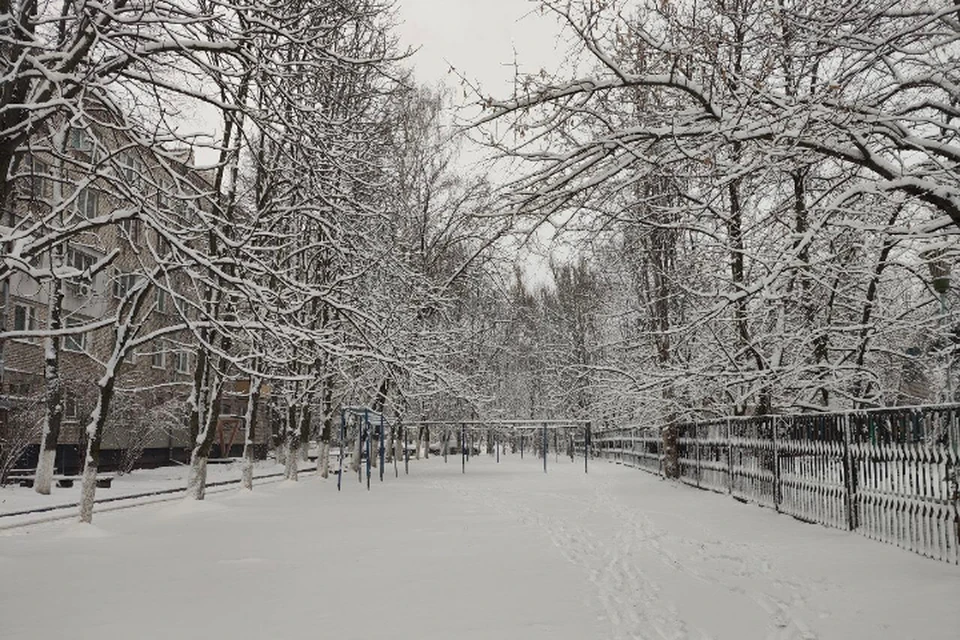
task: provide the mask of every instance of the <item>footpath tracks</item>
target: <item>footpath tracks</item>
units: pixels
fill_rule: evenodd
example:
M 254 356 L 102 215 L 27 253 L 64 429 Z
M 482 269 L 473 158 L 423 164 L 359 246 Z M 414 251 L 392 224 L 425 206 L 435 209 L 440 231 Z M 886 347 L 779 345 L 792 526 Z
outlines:
M 582 570 L 592 588 L 593 595 L 610 627 L 610 637 L 616 640 L 678 640 L 711 638 L 711 632 L 684 618 L 676 603 L 660 584 L 661 576 L 672 574 L 755 604 L 766 617 L 766 640 L 817 640 L 818 636 L 807 622 L 808 588 L 779 574 L 774 562 L 756 549 L 728 541 L 682 536 L 658 526 L 645 514 L 622 503 L 613 492 L 614 484 L 607 476 L 592 479 L 597 483 L 590 493 L 483 487 L 466 482 L 433 482 L 434 487 L 451 491 L 543 532 L 564 559 Z
M 436 488 L 454 491 L 463 498 L 486 506 L 500 514 L 509 516 L 544 533 L 563 558 L 583 570 L 593 588 L 593 594 L 610 626 L 610 639 L 615 640 L 683 640 L 690 637 L 675 610 L 659 598 L 657 585 L 646 579 L 630 559 L 635 547 L 645 540 L 644 534 L 625 527 L 601 530 L 588 525 L 605 515 L 601 501 L 559 493 L 537 492 L 534 496 L 519 490 L 492 490 L 463 484 L 433 483 Z M 577 506 L 578 515 L 572 518 L 558 517 L 542 508 L 549 502 L 562 502 L 564 507 Z
M 808 588 L 798 581 L 776 576 L 781 574 L 773 561 L 756 548 L 726 540 L 714 540 L 681 536 L 658 529 L 648 516 L 619 502 L 609 491 L 599 491 L 597 498 L 617 519 L 625 523 L 624 530 L 632 530 L 635 535 L 644 535 L 644 549 L 668 567 L 706 585 L 746 597 L 764 610 L 769 618 L 767 640 L 817 640 L 817 636 L 798 609 L 806 608 L 808 601 Z

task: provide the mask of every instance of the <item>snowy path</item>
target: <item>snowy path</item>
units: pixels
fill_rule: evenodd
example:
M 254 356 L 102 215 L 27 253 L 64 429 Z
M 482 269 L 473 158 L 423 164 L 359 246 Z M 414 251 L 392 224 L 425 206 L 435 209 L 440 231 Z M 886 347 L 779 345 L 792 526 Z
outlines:
M 960 636 L 960 570 L 855 536 L 811 525 L 711 494 L 664 482 L 641 472 L 597 462 L 586 477 L 580 465 L 559 462 L 544 476 L 536 460 L 508 457 L 499 465 L 481 456 L 461 476 L 459 460 L 411 462 L 411 475 L 375 485 L 369 494 L 348 476 L 338 496 L 334 482 L 315 479 L 260 487 L 253 495 L 225 494 L 199 504 L 163 505 L 101 515 L 93 528 L 52 524 L 0 534 L 0 638 L 167 638 L 291 638 L 295 637 L 449 639 L 814 639 L 955 639 Z
M 185 488 L 189 469 L 187 465 L 140 470 L 124 475 L 116 475 L 110 488 L 97 489 L 97 499 L 118 498 L 150 492 Z M 11 518 L 9 514 L 39 508 L 55 509 L 79 503 L 81 488 L 78 480 L 72 488 L 53 487 L 50 495 L 39 495 L 30 487 L 22 487 L 12 484 L 0 488 L 0 518 Z M 239 463 L 225 464 L 211 464 L 208 468 L 208 482 L 212 483 L 239 480 L 241 476 L 241 467 Z M 271 461 L 256 462 L 255 475 L 277 474 L 284 472 L 284 466 Z M 0 527 L 15 520 L 0 520 Z M 309 467 L 311 463 L 301 463 L 300 468 Z

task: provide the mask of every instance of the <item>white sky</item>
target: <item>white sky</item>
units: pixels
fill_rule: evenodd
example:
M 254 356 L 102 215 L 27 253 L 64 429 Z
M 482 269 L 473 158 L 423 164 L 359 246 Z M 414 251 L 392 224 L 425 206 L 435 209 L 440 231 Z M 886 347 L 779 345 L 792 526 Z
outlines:
M 402 21 L 395 30 L 403 46 L 420 48 L 407 64 L 413 69 L 418 82 L 431 86 L 441 82 L 454 89 L 461 84 L 458 75 L 450 72 L 451 67 L 474 84 L 478 85 L 484 95 L 499 98 L 508 98 L 512 92 L 512 84 L 517 64 L 520 72 L 535 73 L 543 69 L 551 73 L 562 67 L 566 44 L 560 38 L 560 24 L 552 14 L 540 13 L 537 0 L 398 0 L 398 17 Z M 550 278 L 547 257 L 528 246 L 517 255 L 524 268 L 525 277 L 532 286 L 549 286 Z M 461 160 L 468 164 L 486 154 L 468 143 Z M 454 99 L 464 103 L 473 103 L 475 96 L 454 90 Z
M 560 66 L 563 47 L 557 40 L 559 25 L 554 16 L 541 14 L 535 0 L 398 0 L 398 12 L 401 23 L 396 30 L 403 44 L 421 48 L 410 61 L 420 83 L 431 85 L 443 81 L 451 87 L 459 86 L 458 76 L 448 73 L 451 65 L 471 81 L 479 83 L 484 93 L 498 97 L 507 97 L 510 92 L 515 57 L 522 71 L 536 72 L 543 68 L 550 72 Z

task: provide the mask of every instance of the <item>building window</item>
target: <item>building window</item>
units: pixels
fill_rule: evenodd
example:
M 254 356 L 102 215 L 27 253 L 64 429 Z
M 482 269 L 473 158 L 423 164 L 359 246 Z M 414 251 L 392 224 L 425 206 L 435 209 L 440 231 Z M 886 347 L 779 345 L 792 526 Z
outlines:
M 160 257 L 167 256 L 171 251 L 171 246 L 167 238 L 158 232 L 157 231 L 156 239 L 157 237 L 156 245 L 156 249 L 157 253 Z
M 14 308 L 14 331 L 33 331 L 37 330 L 38 326 L 36 308 L 26 305 L 17 304 Z M 23 340 L 31 342 L 36 342 L 37 338 L 34 337 L 30 338 L 23 338 Z
M 161 313 L 166 313 L 169 307 L 169 300 L 167 292 L 163 288 L 158 288 L 156 294 L 157 307 L 157 311 Z
M 94 257 L 79 250 L 73 247 L 69 247 L 67 251 L 66 260 L 66 266 L 73 268 L 81 272 L 88 273 L 96 261 Z M 75 297 L 84 298 L 88 297 L 91 293 L 90 276 L 77 276 L 67 280 L 67 291 Z
M 120 222 L 120 228 L 122 229 L 123 233 L 130 241 L 134 245 L 139 243 L 139 232 L 140 228 L 139 221 L 134 218 L 126 218 Z
M 27 398 L 31 397 L 31 385 L 28 383 L 7 383 L 7 389 L 8 395 L 12 397 Z
M 120 299 L 126 297 L 136 284 L 137 282 L 137 278 L 136 274 L 129 274 L 117 273 L 113 285 L 113 293 L 114 297 Z
M 65 351 L 77 352 L 81 352 L 85 351 L 86 343 L 86 333 L 72 333 L 64 336 L 63 347 Z M 73 328 L 81 326 L 85 323 L 78 319 L 71 318 L 66 321 L 67 328 Z
M 64 414 L 63 416 L 65 420 L 77 420 L 79 415 L 77 397 L 69 391 L 65 393 L 64 402 Z
M 189 373 L 189 351 L 182 349 L 175 352 L 175 363 L 176 371 L 180 373 Z
M 80 271 L 85 271 L 92 267 L 95 262 L 94 257 L 79 250 L 73 247 L 70 247 L 67 252 L 67 260 L 68 266 L 72 267 Z
M 128 152 L 123 155 L 121 163 L 122 165 L 122 175 L 128 187 L 132 189 L 139 189 L 143 174 L 143 164 L 134 152 Z
M 79 128 L 71 127 L 69 134 L 69 145 L 71 149 L 89 152 L 93 149 L 92 139 L 86 130 Z
M 49 198 L 52 194 L 52 184 L 49 179 L 50 170 L 49 165 L 33 156 L 30 156 L 30 176 L 28 184 L 29 195 L 34 198 Z
M 82 216 L 86 218 L 96 217 L 99 207 L 99 191 L 89 187 L 84 187 L 79 190 L 76 196 L 74 203 L 75 210 Z
M 134 364 L 136 359 L 136 354 L 134 349 L 127 349 L 124 353 L 122 358 L 122 362 L 129 364 Z
M 172 186 L 167 181 L 162 181 L 158 184 L 157 197 L 157 205 L 158 209 L 166 211 L 170 210 L 174 210 L 175 203 L 171 196 Z
M 156 350 L 151 355 L 151 367 L 158 369 L 165 369 L 165 352 L 162 345 L 158 344 Z

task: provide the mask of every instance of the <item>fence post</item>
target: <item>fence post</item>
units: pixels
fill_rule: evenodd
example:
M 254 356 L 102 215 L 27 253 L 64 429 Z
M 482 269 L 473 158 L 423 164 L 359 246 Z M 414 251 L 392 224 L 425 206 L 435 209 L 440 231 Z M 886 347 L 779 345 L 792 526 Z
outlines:
M 732 434 L 731 419 L 728 417 L 726 421 L 726 453 L 728 490 L 728 494 L 732 495 L 734 482 L 733 483 L 734 476 L 732 448 Z
M 780 457 L 778 431 L 780 419 L 775 417 L 770 419 L 772 431 L 772 440 L 774 463 L 773 473 L 774 477 L 773 484 L 773 496 L 775 509 L 779 514 L 782 497 L 781 496 L 781 480 Z
M 694 423 L 693 427 L 694 441 L 694 446 L 696 465 L 697 482 L 696 486 L 701 489 L 701 477 L 702 473 L 701 458 L 701 439 L 700 437 L 701 425 Z
M 852 531 L 858 528 L 856 507 L 855 503 L 856 497 L 856 486 L 855 467 L 853 459 L 853 437 L 851 421 L 853 416 L 849 414 L 840 418 L 843 430 L 844 485 L 846 495 L 847 519 L 848 529 Z
M 956 409 L 952 408 L 948 410 L 947 427 L 947 451 L 945 452 L 947 460 L 946 467 L 947 478 L 952 480 L 951 500 L 953 509 L 954 523 L 953 531 L 954 535 L 953 546 L 953 562 L 960 564 L 960 428 Z

